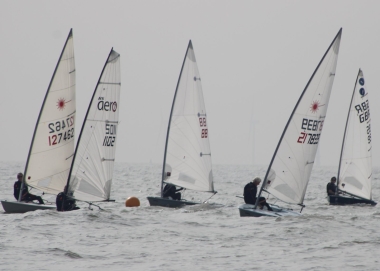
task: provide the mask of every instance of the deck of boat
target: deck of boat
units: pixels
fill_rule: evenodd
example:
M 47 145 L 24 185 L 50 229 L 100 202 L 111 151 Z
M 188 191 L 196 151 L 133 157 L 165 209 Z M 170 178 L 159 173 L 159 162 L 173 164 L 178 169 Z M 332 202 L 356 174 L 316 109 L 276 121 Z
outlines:
M 25 202 L 9 201 L 3 200 L 5 201 L 1 201 L 3 208 L 6 213 L 22 213 L 39 210 L 55 210 L 57 206 L 53 205 L 38 204 L 31 202 Z
M 273 210 L 274 211 L 263 210 L 256 208 L 257 209 L 253 208 L 256 206 L 249 204 L 244 204 L 239 206 L 239 210 L 241 218 L 242 217 L 258 217 L 267 216 L 271 217 L 290 216 L 298 216 L 302 215 L 298 212 L 295 212 L 292 210 L 284 208 L 274 205 L 270 205 L 270 206 Z
M 174 208 L 182 207 L 188 205 L 195 205 L 200 203 L 183 200 L 175 200 L 166 198 L 156 197 L 147 197 L 147 198 L 149 202 L 150 206 L 158 206 Z
M 369 204 L 373 206 L 374 206 L 378 203 L 377 202 L 370 200 L 352 197 L 348 197 L 337 195 L 329 195 L 327 198 L 328 201 L 330 205 L 343 205 L 362 204 Z

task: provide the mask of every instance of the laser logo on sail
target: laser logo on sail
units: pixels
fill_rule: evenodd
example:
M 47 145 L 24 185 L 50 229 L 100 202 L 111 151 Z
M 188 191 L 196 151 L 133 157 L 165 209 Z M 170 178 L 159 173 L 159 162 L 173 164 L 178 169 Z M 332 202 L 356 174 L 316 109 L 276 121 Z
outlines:
M 311 106 L 310 107 L 312 113 L 316 113 L 318 110 L 320 106 L 319 101 L 313 101 Z
M 66 102 L 64 98 L 60 98 L 59 100 L 58 98 L 57 107 L 61 112 L 65 107 L 66 103 Z

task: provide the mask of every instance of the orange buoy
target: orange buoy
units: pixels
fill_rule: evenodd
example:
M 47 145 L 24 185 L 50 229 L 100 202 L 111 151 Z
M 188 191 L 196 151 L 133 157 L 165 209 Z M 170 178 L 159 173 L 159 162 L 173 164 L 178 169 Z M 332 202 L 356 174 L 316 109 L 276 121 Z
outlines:
M 127 207 L 136 207 L 140 206 L 140 202 L 138 198 L 136 197 L 130 197 L 126 200 L 125 205 Z

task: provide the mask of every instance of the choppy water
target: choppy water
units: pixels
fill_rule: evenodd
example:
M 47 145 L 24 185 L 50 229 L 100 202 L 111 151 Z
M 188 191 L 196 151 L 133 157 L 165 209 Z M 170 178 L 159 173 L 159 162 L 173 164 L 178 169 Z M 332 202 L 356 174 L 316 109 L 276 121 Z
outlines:
M 257 175 L 263 177 L 266 168 L 262 167 L 219 165 L 213 166 L 215 186 L 219 193 L 209 202 L 225 204 L 218 208 L 211 204 L 207 204 L 177 209 L 149 207 L 145 196 L 158 195 L 161 171 L 161 165 L 139 164 L 125 164 L 117 163 L 115 171 L 112 196 L 117 202 L 100 204 L 105 210 L 83 208 L 74 212 L 59 213 L 54 211 L 39 211 L 22 214 L 5 214 L 0 212 L 0 270 L 183 270 L 343 270 L 379 270 L 380 235 L 378 229 L 380 225 L 380 212 L 378 207 L 360 206 L 328 206 L 325 196 L 325 187 L 330 177 L 336 173 L 336 169 L 331 167 L 314 168 L 305 201 L 306 206 L 301 217 L 274 218 L 240 218 L 237 207 L 243 202 L 235 195 L 241 195 L 244 185 Z M 23 163 L 10 163 L 0 162 L 0 198 L 11 200 L 16 173 L 23 170 Z M 124 208 L 124 199 L 133 195 L 141 200 L 141 208 Z M 379 171 L 374 171 L 373 193 L 375 201 L 380 198 Z M 206 199 L 208 194 L 186 192 L 185 198 Z M 35 189 L 32 193 L 39 194 Z

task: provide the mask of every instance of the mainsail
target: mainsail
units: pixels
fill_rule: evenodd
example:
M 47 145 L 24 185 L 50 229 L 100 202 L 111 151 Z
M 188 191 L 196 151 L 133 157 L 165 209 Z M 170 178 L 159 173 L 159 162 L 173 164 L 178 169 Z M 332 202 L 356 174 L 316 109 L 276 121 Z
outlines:
M 266 191 L 282 201 L 293 204 L 302 204 L 303 202 L 313 165 L 318 145 L 322 131 L 335 74 L 342 30 L 341 28 L 329 47 L 310 79 L 299 99 L 288 121 L 270 164 L 264 180 L 263 187 Z
M 68 176 L 74 151 L 74 140 L 76 103 L 75 98 L 75 68 L 73 38 L 72 29 L 70 31 L 47 90 L 36 125 L 29 152 L 24 174 L 26 183 L 31 186 L 47 193 L 57 194 L 63 190 Z
M 121 82 L 120 81 L 120 55 L 112 49 L 108 57 L 94 92 L 83 124 L 76 148 L 72 167 L 67 182 L 68 184 L 65 192 L 76 199 L 86 201 L 100 201 L 109 200 L 113 175 L 116 146 L 117 132 L 119 117 L 119 106 Z
M 342 147 L 341 157 L 339 165 L 338 176 L 338 189 L 363 198 L 371 200 L 372 198 L 371 189 L 372 166 L 372 149 L 371 124 L 368 89 L 366 87 L 363 73 L 359 68 L 359 70 L 353 93 L 346 124 Z
M 164 158 L 162 181 L 174 184 L 178 186 L 193 190 L 201 191 L 214 192 L 210 145 L 209 141 L 208 124 L 201 83 L 201 78 L 199 74 L 192 44 L 190 40 L 186 53 L 173 101 L 171 113 L 169 121 L 167 135 Z

